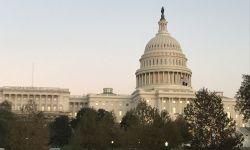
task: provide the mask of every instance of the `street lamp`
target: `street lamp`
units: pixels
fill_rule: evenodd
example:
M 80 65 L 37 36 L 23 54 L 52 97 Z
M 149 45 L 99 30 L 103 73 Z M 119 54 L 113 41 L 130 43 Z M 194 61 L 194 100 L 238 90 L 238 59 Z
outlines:
M 29 144 L 29 138 L 27 137 L 23 138 L 25 139 L 25 145 L 24 143 L 25 148 L 28 148 Z
M 168 150 L 168 142 L 166 140 L 165 144 L 166 150 Z
M 111 146 L 112 150 L 113 150 L 113 146 L 114 142 L 112 139 L 111 144 Z

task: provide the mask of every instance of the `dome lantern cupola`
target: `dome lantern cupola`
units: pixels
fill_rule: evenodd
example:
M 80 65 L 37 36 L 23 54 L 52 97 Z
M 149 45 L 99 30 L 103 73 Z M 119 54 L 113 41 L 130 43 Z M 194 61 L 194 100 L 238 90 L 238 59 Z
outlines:
M 168 23 L 165 18 L 164 11 L 164 7 L 162 7 L 161 12 L 161 18 L 159 22 L 158 21 L 159 27 L 158 34 L 168 34 L 167 27 L 167 23 Z

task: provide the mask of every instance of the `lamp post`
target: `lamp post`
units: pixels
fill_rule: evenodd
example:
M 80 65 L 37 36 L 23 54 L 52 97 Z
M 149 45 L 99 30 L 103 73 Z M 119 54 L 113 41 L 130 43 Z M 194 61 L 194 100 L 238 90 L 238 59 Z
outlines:
M 111 144 L 111 146 L 112 150 L 113 150 L 113 146 L 114 142 L 112 139 Z
M 168 150 L 168 142 L 166 140 L 165 144 L 166 150 Z
M 25 143 L 24 147 L 25 145 L 25 149 L 27 149 L 29 144 L 28 141 L 29 143 L 29 138 L 27 136 L 25 139 L 24 137 Z

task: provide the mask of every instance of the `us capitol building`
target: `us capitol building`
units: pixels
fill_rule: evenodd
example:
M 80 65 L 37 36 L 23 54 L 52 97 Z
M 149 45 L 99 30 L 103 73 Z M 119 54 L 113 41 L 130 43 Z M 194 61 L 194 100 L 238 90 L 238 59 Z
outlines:
M 38 110 L 43 111 L 45 114 L 58 115 L 66 114 L 73 118 L 82 107 L 89 107 L 97 109 L 101 108 L 109 111 L 113 111 L 117 120 L 119 123 L 128 110 L 135 108 L 139 100 L 145 100 L 150 105 L 159 109 L 161 111 L 166 109 L 173 118 L 180 114 L 182 114 L 185 106 L 192 101 L 195 96 L 195 92 L 192 88 L 192 72 L 187 66 L 187 59 L 181 48 L 179 42 L 171 36 L 167 29 L 167 22 L 164 15 L 164 9 L 162 9 L 161 17 L 158 23 L 159 27 L 158 33 L 146 45 L 144 53 L 139 60 L 140 62 L 140 68 L 136 72 L 136 90 L 130 95 L 123 95 L 115 94 L 112 88 L 104 88 L 102 93 L 98 94 L 78 95 L 70 95 L 70 89 L 37 87 L 0 87 L 0 103 L 6 100 L 12 103 L 12 111 L 18 113 L 23 105 L 27 104 L 28 100 L 34 100 L 38 106 Z M 235 104 L 235 99 L 223 96 L 222 91 L 217 93 L 222 97 L 224 105 L 224 109 L 228 116 L 236 120 L 238 126 L 245 126 L 242 121 L 242 116 L 235 112 L 234 108 Z

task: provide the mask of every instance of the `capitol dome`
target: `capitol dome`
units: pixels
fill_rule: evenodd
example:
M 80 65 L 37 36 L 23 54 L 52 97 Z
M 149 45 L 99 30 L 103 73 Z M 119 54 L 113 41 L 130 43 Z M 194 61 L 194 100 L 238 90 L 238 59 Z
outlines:
M 164 8 L 162 8 L 161 17 L 158 23 L 159 27 L 158 33 L 146 44 L 145 50 L 143 54 L 140 59 L 140 68 L 136 72 L 136 87 L 142 89 L 176 89 L 191 88 L 191 78 L 192 72 L 187 66 L 187 58 L 183 53 L 180 45 L 178 41 L 171 36 L 167 29 L 167 22 L 164 15 Z
M 155 37 L 151 39 L 148 43 L 145 48 L 145 53 L 150 52 L 152 52 L 156 50 L 172 50 L 181 51 L 181 47 L 178 41 L 171 36 L 169 32 L 168 34 L 167 27 L 167 22 L 164 15 L 163 12 L 160 21 L 158 22 L 159 26 L 159 28 L 158 32 Z
M 157 34 L 156 36 L 149 41 L 145 48 L 145 53 L 148 52 L 150 52 L 156 50 L 174 50 L 181 51 L 181 49 L 180 45 L 177 40 L 176 40 L 168 34 Z

